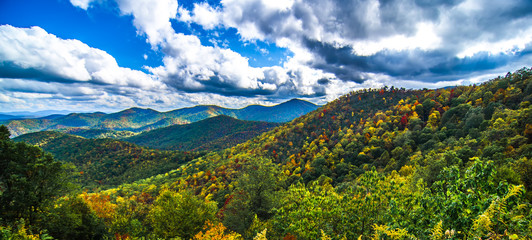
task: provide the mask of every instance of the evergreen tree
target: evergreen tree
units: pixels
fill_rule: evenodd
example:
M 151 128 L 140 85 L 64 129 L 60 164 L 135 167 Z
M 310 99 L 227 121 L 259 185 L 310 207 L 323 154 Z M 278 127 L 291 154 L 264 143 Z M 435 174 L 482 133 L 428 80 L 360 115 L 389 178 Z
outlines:
M 27 219 L 31 225 L 36 218 L 36 213 L 48 202 L 52 200 L 56 196 L 62 194 L 65 187 L 66 173 L 65 169 L 61 163 L 54 160 L 52 156 L 38 147 L 33 146 L 23 143 L 15 143 L 9 138 L 10 134 L 8 130 L 5 126 L 0 126 L 0 214 L 4 223 L 12 223 L 16 220 L 22 218 Z

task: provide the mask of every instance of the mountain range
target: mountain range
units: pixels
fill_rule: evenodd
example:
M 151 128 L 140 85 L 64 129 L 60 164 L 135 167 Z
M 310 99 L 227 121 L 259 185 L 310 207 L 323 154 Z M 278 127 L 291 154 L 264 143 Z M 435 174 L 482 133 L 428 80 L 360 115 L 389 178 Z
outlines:
M 21 119 L 46 118 L 54 118 L 59 116 L 63 116 L 68 114 L 72 112 L 65 110 L 43 110 L 45 111 L 40 111 L 32 112 L 28 111 L 6 112 L 1 112 L 0 115 L 0 121 L 9 120 Z
M 72 113 L 65 116 L 56 115 L 49 117 L 34 119 L 6 120 L 2 123 L 7 126 L 13 137 L 28 133 L 49 130 L 59 130 L 65 132 L 82 132 L 87 129 L 96 130 L 128 131 L 136 133 L 177 124 L 183 124 L 195 122 L 215 116 L 221 115 L 225 115 L 242 120 L 273 122 L 279 123 L 287 122 L 314 110 L 320 106 L 303 100 L 297 99 L 291 100 L 274 106 L 251 105 L 240 109 L 233 109 L 225 108 L 213 105 L 201 105 L 193 107 L 174 110 L 166 112 L 159 112 L 153 109 L 133 108 L 127 109 L 119 112 L 107 114 L 102 112 L 88 113 Z

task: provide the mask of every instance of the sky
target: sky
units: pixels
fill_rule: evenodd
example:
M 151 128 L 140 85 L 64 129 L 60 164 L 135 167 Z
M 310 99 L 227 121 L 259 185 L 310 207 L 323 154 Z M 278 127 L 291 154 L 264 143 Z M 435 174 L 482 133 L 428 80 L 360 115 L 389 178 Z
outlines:
M 413 89 L 475 84 L 532 65 L 532 0 L 217 0 L 195 1 L 173 0 L 0 0 L 0 112 L 55 110 L 82 112 L 98 111 L 111 112 L 133 107 L 150 108 L 163 111 L 203 104 L 213 104 L 236 109 L 251 104 L 273 105 L 294 98 L 304 99 L 321 105 L 353 90 L 391 86 Z

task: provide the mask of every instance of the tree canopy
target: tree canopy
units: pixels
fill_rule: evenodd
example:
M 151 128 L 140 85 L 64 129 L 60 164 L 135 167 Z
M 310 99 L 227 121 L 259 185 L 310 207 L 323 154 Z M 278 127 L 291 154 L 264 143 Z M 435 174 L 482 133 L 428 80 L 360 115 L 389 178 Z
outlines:
M 532 69 L 525 68 L 478 85 L 416 90 L 391 87 L 361 90 L 347 94 L 310 113 L 234 147 L 202 155 L 181 163 L 167 172 L 106 189 L 97 189 L 54 200 L 57 207 L 42 209 L 46 213 L 69 212 L 71 219 L 83 219 L 90 228 L 78 230 L 99 236 L 102 224 L 106 232 L 102 235 L 119 239 L 174 238 L 191 239 L 205 239 L 212 235 L 222 239 L 532 239 L 532 108 Z M 16 144 L 4 136 L 1 150 L 15 162 L 33 162 L 25 159 L 46 159 L 55 166 L 40 149 L 21 144 L 25 154 L 18 154 Z M 37 163 L 22 166 L 10 165 L 4 169 L 31 169 L 11 174 L 12 178 L 25 184 L 24 174 L 34 173 Z M 37 230 L 49 229 L 53 237 L 65 239 L 50 226 L 36 225 Z M 79 213 L 85 217 L 74 218 Z M 2 178 L 2 190 L 6 181 Z M 6 231 L 15 228 L 9 225 Z

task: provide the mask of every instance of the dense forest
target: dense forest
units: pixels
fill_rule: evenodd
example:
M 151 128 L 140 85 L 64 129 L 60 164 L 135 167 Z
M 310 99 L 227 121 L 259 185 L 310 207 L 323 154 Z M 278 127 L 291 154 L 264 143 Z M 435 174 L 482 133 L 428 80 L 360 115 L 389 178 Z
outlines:
M 223 115 L 220 115 L 189 124 L 179 125 L 175 125 L 156 129 L 122 139 L 125 141 L 152 148 L 167 150 L 196 151 L 217 151 L 225 149 L 246 141 L 279 125 L 278 123 L 239 120 L 234 118 Z
M 531 239 L 532 233 L 532 97 L 532 69 L 525 68 L 478 85 L 416 90 L 391 87 L 361 90 L 345 95 L 314 111 L 241 144 L 218 152 L 212 152 L 181 162 L 168 172 L 105 189 L 78 191 L 69 166 L 53 160 L 51 155 L 32 145 L 12 142 L 6 127 L 0 127 L 0 153 L 2 157 L 0 183 L 1 237 L 8 239 L 301 239 Z M 115 175 L 103 168 L 89 174 Z M 76 151 L 75 140 L 61 142 Z
M 74 182 L 82 185 L 85 189 L 104 188 L 132 182 L 158 174 L 164 173 L 176 168 L 185 163 L 206 153 L 203 152 L 163 151 L 152 149 L 144 148 L 131 143 L 112 139 L 88 139 L 58 132 L 48 131 L 27 134 L 13 139 L 16 142 L 24 142 L 41 147 L 44 150 L 52 154 L 55 159 L 61 162 L 72 165 L 74 172 L 73 178 Z

